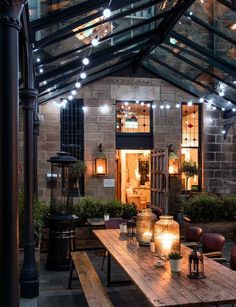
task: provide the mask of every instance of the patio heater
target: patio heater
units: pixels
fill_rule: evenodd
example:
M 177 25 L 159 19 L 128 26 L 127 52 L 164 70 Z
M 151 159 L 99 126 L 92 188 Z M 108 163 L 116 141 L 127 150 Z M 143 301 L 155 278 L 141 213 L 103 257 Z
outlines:
M 77 217 L 72 214 L 72 207 L 73 203 L 72 192 L 73 179 L 71 175 L 71 169 L 74 163 L 77 162 L 77 159 L 65 152 L 58 152 L 56 156 L 51 157 L 48 161 L 51 165 L 50 183 L 51 189 L 50 215 L 48 218 L 50 230 L 49 241 L 49 246 L 46 267 L 49 270 L 55 270 L 60 271 L 65 270 L 69 270 L 71 261 L 70 257 L 70 253 L 74 248 L 75 224 Z

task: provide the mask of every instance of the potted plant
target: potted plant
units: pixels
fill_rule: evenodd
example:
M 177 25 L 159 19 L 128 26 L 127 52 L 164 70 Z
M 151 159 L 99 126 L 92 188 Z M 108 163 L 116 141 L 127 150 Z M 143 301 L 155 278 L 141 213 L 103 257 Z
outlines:
M 194 177 L 196 175 L 198 175 L 198 168 L 195 161 L 190 160 L 187 160 L 183 161 L 180 171 L 180 172 L 184 173 L 184 174 L 186 177 L 185 194 L 187 195 L 188 186 L 188 182 L 189 178 Z
M 82 177 L 85 173 L 87 169 L 87 167 L 86 162 L 82 160 L 78 160 L 72 167 L 71 174 L 73 182 L 73 190 L 76 190 L 76 194 L 77 194 L 79 198 L 80 195 L 80 181 Z
M 180 253 L 176 252 L 171 252 L 168 256 L 170 263 L 171 271 L 174 272 L 180 272 L 181 270 L 181 263 L 182 255 Z

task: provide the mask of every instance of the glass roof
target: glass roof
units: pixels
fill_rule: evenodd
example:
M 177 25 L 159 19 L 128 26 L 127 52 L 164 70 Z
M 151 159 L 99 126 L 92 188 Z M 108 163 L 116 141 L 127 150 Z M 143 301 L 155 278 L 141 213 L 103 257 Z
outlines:
M 42 102 L 51 95 L 57 95 L 64 91 L 73 89 L 74 83 L 79 77 L 81 71 L 86 71 L 89 79 L 81 80 L 83 84 L 104 76 L 111 74 L 121 66 L 133 64 L 147 67 L 160 76 L 196 95 L 218 95 L 223 87 L 225 94 L 218 99 L 235 102 L 236 86 L 236 10 L 230 0 L 218 0 L 208 1 L 198 0 L 194 1 L 160 0 L 110 0 L 111 16 L 106 19 L 103 15 L 103 11 L 108 5 L 108 1 L 100 0 L 95 1 L 83 0 L 53 0 L 49 2 L 44 0 L 30 0 L 29 5 L 34 51 L 36 80 L 39 84 L 40 98 Z M 90 63 L 86 68 L 82 61 L 84 57 L 89 57 Z M 92 44 L 95 39 L 99 42 L 96 47 Z

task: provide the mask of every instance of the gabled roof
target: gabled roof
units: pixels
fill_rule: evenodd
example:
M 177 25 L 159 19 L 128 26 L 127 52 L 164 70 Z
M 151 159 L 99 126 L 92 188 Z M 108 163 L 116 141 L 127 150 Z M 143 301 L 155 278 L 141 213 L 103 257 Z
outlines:
M 131 65 L 134 70 L 139 66 L 143 66 L 155 75 L 162 78 L 183 89 L 197 97 L 204 97 L 220 108 L 224 107 L 230 115 L 236 104 L 236 51 L 235 47 L 236 39 L 236 0 L 214 0 L 210 1 L 198 0 L 120 0 L 106 1 L 102 0 L 90 1 L 77 1 L 61 0 L 49 5 L 42 1 L 39 8 L 34 0 L 29 2 L 31 21 L 31 30 L 34 54 L 35 75 L 39 90 L 39 102 L 43 103 L 53 98 L 69 93 L 75 86 L 75 81 L 80 81 L 84 85 L 114 73 Z M 103 17 L 103 10 L 108 7 L 112 10 L 111 16 L 107 18 Z M 91 43 L 92 38 L 98 38 L 99 44 L 95 48 Z M 82 71 L 86 71 L 88 77 L 83 80 L 79 77 Z M 88 57 L 90 61 L 89 65 L 85 66 L 82 61 L 84 57 Z M 218 95 L 223 92 L 223 96 Z

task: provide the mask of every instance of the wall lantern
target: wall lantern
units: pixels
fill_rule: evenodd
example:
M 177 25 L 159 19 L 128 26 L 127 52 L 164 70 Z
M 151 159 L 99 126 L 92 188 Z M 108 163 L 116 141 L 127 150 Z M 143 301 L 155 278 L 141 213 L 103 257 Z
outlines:
M 189 272 L 188 277 L 192 279 L 202 279 L 206 277 L 204 274 L 204 261 L 202 253 L 200 253 L 195 247 L 195 251 L 194 249 L 189 256 Z
M 175 221 L 173 220 L 173 216 L 167 216 L 162 215 L 164 216 L 160 216 L 160 218 L 155 224 L 154 228 L 154 232 L 155 248 L 157 255 L 161 258 L 167 258 L 170 252 L 179 252 L 180 250 L 180 235 L 179 224 Z
M 95 157 L 95 175 L 106 175 L 107 171 L 107 159 L 104 153 L 103 152 L 102 145 L 101 142 L 98 146 L 97 151 Z
M 143 209 L 142 212 L 137 215 L 136 220 L 136 238 L 140 245 L 150 245 L 150 242 L 153 236 L 153 233 L 154 225 L 157 219 L 157 215 L 153 214 L 151 209 L 149 208 L 145 208 L 147 209 Z
M 169 166 L 168 170 L 169 168 L 169 173 L 170 175 L 174 174 L 178 174 L 179 172 L 179 158 L 176 153 L 172 147 L 172 143 L 168 148 L 168 158 Z

